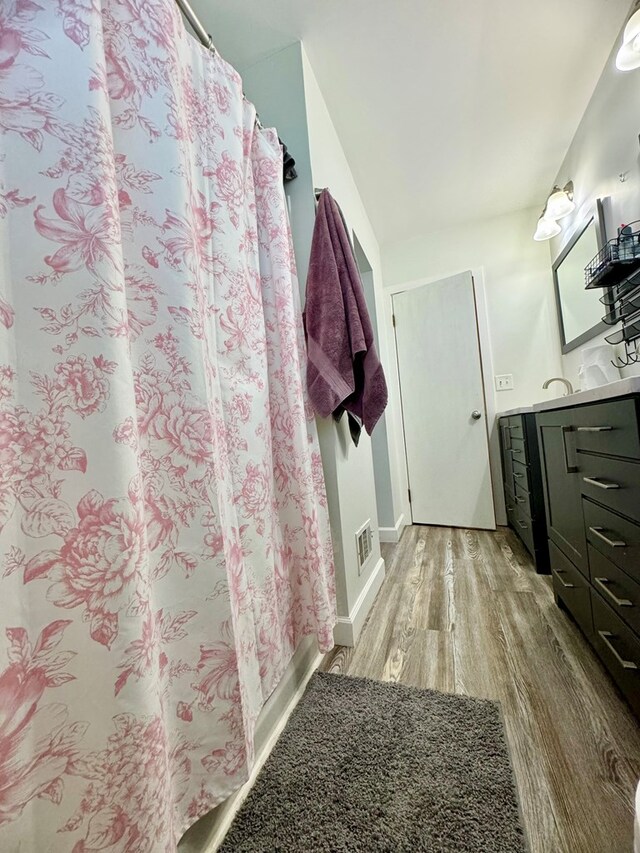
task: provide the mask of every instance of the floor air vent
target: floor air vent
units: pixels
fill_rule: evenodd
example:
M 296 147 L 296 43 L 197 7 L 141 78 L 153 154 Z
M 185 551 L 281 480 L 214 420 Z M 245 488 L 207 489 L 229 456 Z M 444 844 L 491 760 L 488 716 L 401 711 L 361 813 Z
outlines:
M 370 521 L 367 521 L 356 533 L 356 542 L 358 562 L 358 573 L 360 574 L 363 567 L 372 553 L 372 533 Z

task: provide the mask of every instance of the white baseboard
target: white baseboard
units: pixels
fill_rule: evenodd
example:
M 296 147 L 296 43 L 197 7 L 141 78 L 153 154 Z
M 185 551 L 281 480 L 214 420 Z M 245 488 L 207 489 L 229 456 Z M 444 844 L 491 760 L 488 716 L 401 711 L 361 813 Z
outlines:
M 348 617 L 338 617 L 337 623 L 334 629 L 334 640 L 337 645 L 353 647 L 354 646 L 368 615 L 375 598 L 385 578 L 385 565 L 384 560 L 380 558 L 373 569 L 369 578 Z
M 402 513 L 393 527 L 379 527 L 379 534 L 380 542 L 389 543 L 396 543 L 399 541 L 405 526 L 405 515 Z
M 195 837 L 192 829 L 181 841 L 178 849 L 180 853 L 216 853 L 239 809 L 248 795 L 258 775 L 305 690 L 308 682 L 324 657 L 317 649 L 315 637 L 310 637 L 302 641 L 281 681 L 263 709 L 257 723 L 255 739 L 256 745 L 255 762 L 251 773 L 246 783 L 215 809 L 200 820 L 207 823 Z

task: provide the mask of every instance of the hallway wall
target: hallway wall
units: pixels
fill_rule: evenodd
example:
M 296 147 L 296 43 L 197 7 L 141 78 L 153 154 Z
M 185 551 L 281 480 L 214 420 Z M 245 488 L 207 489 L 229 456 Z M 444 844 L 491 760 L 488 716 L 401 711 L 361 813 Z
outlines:
M 340 205 L 355 239 L 356 255 L 359 246 L 370 268 L 364 284 L 369 286 L 366 295 L 375 315 L 377 322 L 380 356 L 389 383 L 389 374 L 395 370 L 395 354 L 384 331 L 391 323 L 384 296 L 382 263 L 379 245 L 327 107 L 310 64 L 303 49 L 303 61 L 309 130 L 312 172 L 315 186 L 319 188 L 328 187 Z M 381 430 L 374 431 L 375 441 L 370 452 L 386 453 L 391 490 L 379 498 L 379 503 L 385 506 L 386 512 L 383 527 L 387 528 L 401 521 L 403 498 L 402 474 L 404 467 L 401 438 L 388 414 L 399 406 L 399 397 L 391 383 L 391 387 L 384 427 L 389 442 L 381 440 Z M 372 441 L 364 435 L 368 445 Z M 345 476 L 350 476 L 345 468 Z
M 286 186 L 302 297 L 304 292 L 315 213 L 314 187 L 329 186 L 369 262 L 369 293 L 381 326 L 385 321 L 385 305 L 382 287 L 382 269 L 379 247 L 327 108 L 308 60 L 299 42 L 241 71 L 247 96 L 259 104 L 262 124 L 276 126 L 295 157 L 299 178 Z M 317 419 L 329 505 L 335 558 L 339 624 L 335 634 L 337 642 L 351 644 L 362 626 L 384 577 L 384 563 L 380 550 L 378 507 L 372 441 L 364 432 L 357 448 L 351 442 L 346 417 L 338 425 L 331 419 Z M 376 440 L 376 452 L 385 454 L 389 473 L 383 502 L 392 519 L 401 524 L 400 473 L 397 439 L 389 429 L 389 445 Z M 369 520 L 374 538 L 372 554 L 359 573 L 355 533 Z M 380 334 L 381 357 L 386 370 L 390 368 L 387 338 Z M 389 406 L 396 405 L 392 395 Z

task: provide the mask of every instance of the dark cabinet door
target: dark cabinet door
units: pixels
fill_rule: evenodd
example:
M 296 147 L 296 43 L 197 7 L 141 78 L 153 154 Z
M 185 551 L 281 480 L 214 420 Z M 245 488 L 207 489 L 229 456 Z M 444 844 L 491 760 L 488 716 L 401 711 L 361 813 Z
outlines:
M 576 453 L 576 431 L 572 421 L 573 412 L 569 409 L 536 414 L 536 420 L 538 429 L 549 537 L 584 574 L 588 576 L 587 552 L 581 501 L 581 475 L 579 469 L 579 459 Z

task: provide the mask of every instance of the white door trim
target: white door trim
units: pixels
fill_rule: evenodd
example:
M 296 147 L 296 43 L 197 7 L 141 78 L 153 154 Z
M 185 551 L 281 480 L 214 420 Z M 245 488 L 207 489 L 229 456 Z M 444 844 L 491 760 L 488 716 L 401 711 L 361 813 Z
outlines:
M 484 387 L 486 418 L 486 425 L 488 436 L 491 479 L 495 519 L 498 524 L 506 524 L 506 512 L 502 490 L 502 471 L 498 433 L 496 426 L 496 402 L 493 390 L 493 359 L 487 306 L 484 267 L 479 266 L 465 269 L 459 269 L 435 275 L 427 276 L 385 288 L 388 304 L 388 317 L 393 318 L 393 295 L 418 288 L 469 271 L 473 277 L 476 308 L 481 368 Z M 408 499 L 408 474 L 405 441 L 404 414 L 400 406 L 399 418 L 407 491 L 403 511 L 406 518 L 412 518 L 411 509 Z M 393 328 L 390 323 L 391 349 L 396 364 L 393 379 L 399 391 L 399 364 L 396 339 Z

